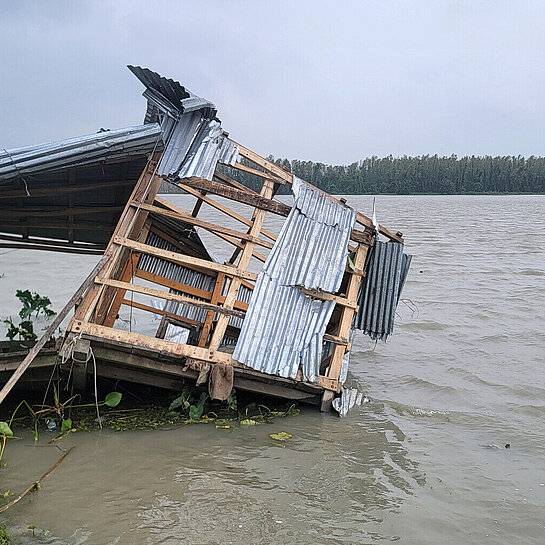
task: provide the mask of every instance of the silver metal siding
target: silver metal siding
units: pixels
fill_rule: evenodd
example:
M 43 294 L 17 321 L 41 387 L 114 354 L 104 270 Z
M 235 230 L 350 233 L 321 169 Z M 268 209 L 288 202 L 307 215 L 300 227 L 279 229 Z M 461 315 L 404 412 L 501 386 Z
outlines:
M 135 156 L 145 156 L 155 149 L 162 149 L 161 127 L 157 124 L 146 124 L 110 131 L 105 131 L 57 142 L 0 151 L 0 182 L 20 176 L 59 169 L 64 169 L 97 162 L 103 160 L 120 159 Z
M 366 268 L 367 273 L 362 282 L 358 296 L 359 310 L 355 319 L 354 326 L 367 334 L 373 339 L 385 340 L 393 332 L 396 310 L 411 261 L 412 256 L 403 253 L 403 244 L 392 242 L 386 242 L 376 241 L 370 253 Z
M 259 276 L 254 291 L 233 356 L 236 360 L 264 373 L 294 378 L 301 366 L 304 380 L 316 381 L 322 356 L 323 336 L 335 305 L 334 301 L 323 301 L 309 297 L 301 291 L 300 286 L 335 293 L 339 289 L 345 269 L 350 234 L 355 222 L 355 211 L 333 200 L 330 196 L 311 187 L 303 181 L 295 179 L 292 187 L 295 197 L 295 203 Z

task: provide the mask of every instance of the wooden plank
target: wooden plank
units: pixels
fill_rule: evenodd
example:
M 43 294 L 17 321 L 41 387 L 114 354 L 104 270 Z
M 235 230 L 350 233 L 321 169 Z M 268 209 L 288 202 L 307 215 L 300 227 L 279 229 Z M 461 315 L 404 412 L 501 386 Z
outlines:
M 239 152 L 242 157 L 244 157 L 257 165 L 267 170 L 277 177 L 291 184 L 293 180 L 293 174 L 292 174 L 273 163 L 265 159 L 256 153 L 231 139 L 229 139 L 239 148 Z
M 21 196 L 26 198 L 40 196 L 52 196 L 64 194 L 73 194 L 82 192 L 93 191 L 100 189 L 109 189 L 113 187 L 119 187 L 132 185 L 136 184 L 136 180 L 126 180 L 122 181 L 109 181 L 98 183 L 77 185 L 73 184 L 63 187 L 55 187 L 36 189 L 31 189 L 29 197 L 24 190 L 19 190 L 8 192 L 0 192 L 0 199 L 12 198 Z
M 179 322 L 183 322 L 192 325 L 200 327 L 202 326 L 202 323 L 196 320 L 194 320 L 172 313 L 166 311 L 162 309 L 155 308 L 136 301 L 132 301 L 127 299 L 123 299 L 122 302 L 123 305 L 128 306 L 151 313 L 163 316 Z
M 251 194 L 256 195 L 260 194 L 250 188 L 221 172 L 217 168 L 214 174 L 214 177 L 223 182 L 236 188 Z
M 67 207 L 54 210 L 46 210 L 38 208 L 11 208 L 8 210 L 2 210 L 2 217 L 51 217 L 84 215 L 104 213 L 113 213 L 123 210 L 124 206 L 98 206 L 96 207 Z
M 135 199 L 137 195 L 147 194 L 152 188 L 150 183 L 161 155 L 160 153 L 154 153 L 150 158 L 146 165 L 143 169 L 137 182 L 115 228 L 104 254 L 109 258 L 99 275 L 106 277 L 110 277 L 123 248 L 113 243 L 114 238 L 119 234 L 125 236 L 129 233 L 134 221 L 136 212 L 129 204 L 130 201 Z M 79 320 L 88 321 L 99 301 L 104 287 L 100 285 L 94 285 L 85 295 L 82 302 L 78 307 L 74 315 L 74 320 Z M 71 340 L 69 334 L 67 342 Z
M 216 351 L 219 347 L 223 339 L 229 320 L 228 316 L 222 315 L 218 318 L 210 343 L 210 351 Z M 225 299 L 224 308 L 232 308 L 237 299 L 241 283 L 239 276 L 232 279 Z M 265 219 L 266 211 L 261 209 L 255 208 L 253 223 L 250 229 L 250 235 L 258 237 Z M 237 265 L 238 269 L 244 271 L 247 267 L 251 258 L 254 246 L 253 242 L 247 241 Z M 265 179 L 260 195 L 266 198 L 271 198 L 274 192 L 275 185 L 273 181 Z
M 252 194 L 236 188 L 226 186 L 225 184 L 196 177 L 181 178 L 179 183 L 203 191 L 239 202 L 254 207 L 269 211 L 282 216 L 286 217 L 291 210 L 290 206 L 281 202 L 266 198 L 258 194 Z
M 188 252 L 188 248 L 181 245 L 181 241 L 185 243 L 188 239 L 183 239 L 179 242 L 165 234 L 165 226 L 161 225 L 160 228 L 152 226 L 150 231 L 154 232 L 180 249 L 184 253 Z M 243 248 L 244 246 L 242 242 L 233 237 L 217 232 L 213 233 L 219 238 L 220 238 L 239 248 Z M 178 209 L 168 201 L 157 196 L 156 201 L 168 208 L 174 210 Z M 253 257 L 263 262 L 266 262 L 266 256 L 254 250 Z M 191 255 L 196 254 L 196 252 L 192 250 Z M 200 254 L 195 256 L 199 257 Z
M 205 346 L 213 323 L 214 313 L 212 312 L 208 312 L 201 333 L 198 344 L 198 346 L 203 347 Z M 225 274 L 219 273 L 217 277 L 214 289 L 211 295 L 211 304 L 217 304 L 221 295 L 221 291 L 225 278 Z M 224 300 L 225 303 L 225 297 Z
M 57 252 L 78 254 L 87 255 L 102 255 L 103 251 L 99 249 L 83 249 L 79 247 L 54 246 L 53 246 L 19 243 L 0 243 L 0 248 L 13 249 L 18 249 L 37 250 Z
M 347 347 L 349 346 L 349 342 L 347 338 L 345 338 L 328 334 L 324 334 L 323 339 L 324 342 L 330 342 L 334 344 L 341 345 Z
M 69 242 L 62 240 L 47 238 L 49 239 L 41 238 L 28 237 L 24 239 L 20 236 L 16 235 L 11 235 L 0 233 L 0 240 L 29 243 L 37 245 L 52 245 L 61 247 L 76 248 L 100 250 L 102 254 L 105 245 L 95 243 Z
M 238 162 L 233 165 L 234 168 L 265 179 L 273 179 L 275 183 L 282 185 L 286 183 L 284 180 L 273 175 L 271 175 L 271 172 L 266 172 L 255 169 Z
M 128 201 L 127 205 L 132 202 L 137 201 L 143 204 L 149 204 L 153 201 L 161 185 L 161 179 L 155 173 L 155 168 L 150 172 L 149 167 L 142 179 L 142 183 L 137 184 L 133 193 L 134 198 Z M 127 228 L 127 237 L 137 240 L 145 241 L 148 233 L 148 229 L 144 229 L 148 215 L 148 212 L 137 207 L 132 215 L 132 219 Z M 111 313 L 110 308 L 114 301 L 117 291 L 107 287 L 103 290 L 96 307 L 96 317 L 95 322 L 103 324 Z M 107 278 L 121 279 L 124 274 L 127 264 L 132 258 L 132 252 L 120 250 L 117 260 Z M 128 213 L 132 210 L 129 206 Z M 116 303 L 120 304 L 119 298 Z
M 273 174 L 291 184 L 293 181 L 293 174 L 286 171 L 269 161 L 260 156 L 256 153 L 231 139 L 230 139 L 234 144 L 238 146 L 240 155 L 271 172 Z M 382 225 L 379 225 L 379 231 L 390 239 L 402 243 L 404 242 L 401 233 L 394 233 Z M 356 216 L 358 223 L 368 227 L 373 227 L 372 220 L 360 212 L 357 211 Z M 324 191 L 314 186 L 313 187 L 319 191 L 326 194 L 337 202 L 341 202 L 340 200 L 328 194 Z
M 274 245 L 269 242 L 261 240 L 259 238 L 215 224 L 196 218 L 176 207 L 176 211 L 172 210 L 175 206 L 171 205 L 169 210 L 153 205 L 134 203 L 133 201 L 132 206 L 140 206 L 141 209 L 173 219 L 177 220 L 186 224 L 198 226 L 214 233 L 222 233 L 241 240 L 249 240 L 261 246 L 271 249 Z M 161 203 L 162 199 L 156 199 L 156 202 Z
M 135 269 L 135 276 L 154 283 L 165 286 L 180 292 L 185 293 L 211 301 L 212 299 L 213 292 L 201 289 L 169 279 L 153 273 L 150 273 L 141 269 Z M 247 310 L 249 304 L 242 301 L 237 300 L 234 307 L 243 310 Z M 225 298 L 219 294 L 217 302 L 222 303 Z
M 132 347 L 139 347 L 168 355 L 172 357 L 189 357 L 204 361 L 234 364 L 231 355 L 226 353 L 217 351 L 212 353 L 207 349 L 195 346 L 185 344 L 181 344 L 140 334 L 106 327 L 90 323 L 74 322 L 74 331 L 89 335 L 100 341 L 107 341 L 109 340 Z
M 311 289 L 307 289 L 301 286 L 297 286 L 301 291 L 312 298 L 321 300 L 326 301 L 335 301 L 336 304 L 354 309 L 357 312 L 358 307 L 357 304 L 345 297 L 335 295 L 327 292 L 316 290 Z
M 244 217 L 218 202 L 207 196 L 202 196 L 201 192 L 181 183 L 177 183 L 178 186 L 188 193 L 198 198 L 202 198 L 204 202 L 226 214 L 249 227 L 252 225 L 252 221 Z M 261 233 L 271 240 L 276 241 L 276 235 L 262 228 Z
M 337 344 L 333 347 L 333 352 L 327 375 L 328 378 L 338 382 L 340 374 L 343 358 L 347 347 Z M 348 339 L 353 318 L 356 309 L 344 305 L 342 309 L 337 332 L 337 336 Z M 346 298 L 356 304 L 358 292 L 362 277 L 361 274 L 351 274 L 348 283 Z M 362 272 L 369 247 L 361 243 L 356 250 L 354 261 L 355 272 Z
M 68 225 L 64 222 L 57 223 L 53 222 L 44 222 L 40 221 L 37 223 L 30 223 L 26 222 L 24 225 L 27 229 L 37 228 L 35 229 L 56 229 L 65 231 Z M 106 231 L 111 232 L 112 228 L 112 225 L 101 223 L 78 222 L 76 229 L 83 230 Z M 23 223 L 15 220 L 10 221 L 0 218 L 0 227 L 23 227 Z
M 97 276 L 95 283 L 104 285 L 149 296 L 194 306 L 222 314 L 244 318 L 245 314 L 244 312 L 226 308 L 174 293 L 158 290 L 151 288 L 137 285 L 122 281 L 110 279 L 98 278 Z
M 57 329 L 76 303 L 90 286 L 92 285 L 94 277 L 107 261 L 107 257 L 103 257 L 95 266 L 91 272 L 68 302 L 58 314 L 42 336 L 30 350 L 27 355 L 10 378 L 6 383 L 0 392 L 0 405 L 5 398 L 47 342 Z
M 137 251 L 162 258 L 166 260 L 186 266 L 192 266 L 211 271 L 219 272 L 223 272 L 229 276 L 238 277 L 253 281 L 257 281 L 257 274 L 242 270 L 235 267 L 184 255 L 179 253 L 164 250 L 145 244 L 140 243 L 121 237 L 114 237 L 114 243 Z
M 111 327 L 115 323 L 125 294 L 125 290 L 116 290 L 111 305 L 103 322 L 106 326 Z M 131 253 L 125 265 L 124 270 L 121 275 L 121 280 L 127 282 L 133 278 L 140 255 L 139 253 Z M 149 231 L 149 226 L 146 222 L 143 229 L 142 236 L 146 237 Z

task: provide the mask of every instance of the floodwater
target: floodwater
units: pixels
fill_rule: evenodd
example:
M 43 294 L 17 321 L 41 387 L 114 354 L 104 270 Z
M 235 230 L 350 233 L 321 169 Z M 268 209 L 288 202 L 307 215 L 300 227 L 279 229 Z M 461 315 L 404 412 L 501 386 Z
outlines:
M 354 408 L 344 420 L 306 408 L 300 416 L 234 431 L 203 424 L 153 432 L 79 432 L 64 439 L 62 447 L 77 446 L 71 455 L 43 482 L 42 489 L 0 516 L 21 543 L 136 544 L 369 544 L 394 542 L 404 544 L 544 544 L 545 536 L 545 196 L 422 196 L 377 198 L 378 221 L 406 234 L 407 252 L 415 254 L 393 336 L 384 345 L 357 334 L 352 359 L 350 381 L 365 391 L 371 402 Z M 14 289 L 28 287 L 50 296 L 57 311 L 94 264 L 95 258 L 18 251 L 0 256 L 0 316 L 17 312 Z M 26 433 L 23 440 L 8 444 L 5 469 L 0 472 L 0 490 L 22 491 L 57 459 L 60 452 L 47 444 L 46 432 L 37 445 Z M 281 430 L 294 435 L 284 448 L 275 445 L 267 435 Z M 349 203 L 369 213 L 372 197 L 349 197 Z M 35 538 L 26 528 L 35 525 Z

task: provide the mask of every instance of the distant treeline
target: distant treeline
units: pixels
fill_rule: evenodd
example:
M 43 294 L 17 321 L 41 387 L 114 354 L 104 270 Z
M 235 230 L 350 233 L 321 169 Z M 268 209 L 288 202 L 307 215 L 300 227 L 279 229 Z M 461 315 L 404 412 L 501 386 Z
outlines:
M 372 157 L 347 165 L 328 165 L 319 162 L 269 158 L 277 164 L 316 186 L 332 194 L 468 194 L 491 193 L 545 193 L 545 157 L 499 156 L 494 157 L 490 156 L 443 157 L 425 155 L 417 157 Z M 260 181 L 256 176 L 233 169 L 228 169 L 228 174 L 253 189 L 259 189 Z

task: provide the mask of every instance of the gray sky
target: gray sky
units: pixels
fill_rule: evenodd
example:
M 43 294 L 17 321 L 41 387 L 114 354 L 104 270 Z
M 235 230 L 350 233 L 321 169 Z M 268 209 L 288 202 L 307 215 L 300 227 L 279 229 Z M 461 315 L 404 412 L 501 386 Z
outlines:
M 11 148 L 91 133 L 102 127 L 114 129 L 142 123 L 145 107 L 142 84 L 125 68 L 128 63 L 144 66 L 177 80 L 196 93 L 215 102 L 225 129 L 238 141 L 260 153 L 332 163 L 349 163 L 369 155 L 470 154 L 543 155 L 545 112 L 545 2 L 515 1 L 408 1 L 364 0 L 351 2 L 291 1 L 112 1 L 26 1 L 0 0 L 0 48 L 2 52 L 0 98 L 0 148 Z

